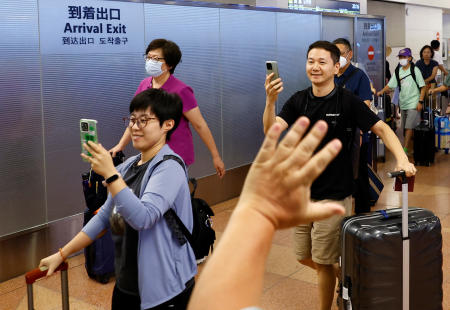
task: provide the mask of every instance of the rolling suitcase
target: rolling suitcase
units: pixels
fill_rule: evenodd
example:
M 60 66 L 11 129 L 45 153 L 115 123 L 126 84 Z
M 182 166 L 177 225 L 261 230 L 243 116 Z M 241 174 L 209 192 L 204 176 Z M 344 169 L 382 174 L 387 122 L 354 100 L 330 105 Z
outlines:
M 429 107 L 425 107 L 423 114 L 423 119 L 419 125 L 414 129 L 414 157 L 415 165 L 429 166 L 434 163 L 435 153 L 435 131 L 433 117 L 433 112 Z M 431 94 L 428 103 L 432 100 Z
M 114 244 L 111 232 L 108 228 L 104 235 L 97 239 L 90 245 L 84 249 L 85 261 L 85 266 L 88 276 L 96 281 L 104 284 L 108 283 L 110 278 L 114 275 Z M 95 215 L 98 209 L 103 205 L 107 198 L 107 190 L 102 184 L 103 178 L 92 170 L 82 175 L 83 191 L 87 207 L 84 212 L 84 219 L 83 226 L 87 224 L 91 218 Z M 122 163 L 125 155 L 119 151 L 113 159 L 114 165 L 116 166 Z
M 443 265 L 441 227 L 440 220 L 429 210 L 418 208 L 408 208 L 408 181 L 404 173 L 391 173 L 392 177 L 400 174 L 402 181 L 402 208 L 385 210 L 358 216 L 353 216 L 343 220 L 341 235 L 341 252 L 340 262 L 341 268 L 340 291 L 338 302 L 340 310 L 358 309 L 371 310 L 442 310 L 443 292 L 442 288 L 443 280 L 442 263 Z
M 26 274 L 25 277 L 27 288 L 28 310 L 34 310 L 34 304 L 33 285 L 35 281 L 46 276 L 47 272 L 47 269 L 36 268 Z M 69 310 L 69 305 L 68 274 L 68 262 L 63 262 L 54 272 L 61 271 L 61 278 L 62 300 L 62 310 Z
M 436 138 L 435 144 L 437 149 L 441 149 L 445 150 L 446 155 L 447 154 L 449 153 L 450 143 L 450 120 L 448 116 L 440 116 L 436 117 L 434 122 Z

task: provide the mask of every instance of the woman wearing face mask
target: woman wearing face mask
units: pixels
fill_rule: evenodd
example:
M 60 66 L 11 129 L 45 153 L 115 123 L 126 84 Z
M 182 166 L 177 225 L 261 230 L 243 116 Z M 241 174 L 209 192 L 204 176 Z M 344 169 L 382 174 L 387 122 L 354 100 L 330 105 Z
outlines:
M 399 105 L 401 112 L 401 124 L 405 139 L 404 140 L 404 150 L 408 155 L 408 148 L 411 141 L 412 140 L 413 130 L 418 124 L 420 120 L 420 115 L 419 110 L 421 112 L 426 90 L 425 83 L 421 72 L 412 62 L 412 54 L 410 48 L 405 48 L 400 50 L 398 55 L 399 59 L 399 67 L 396 68 L 395 73 L 391 78 L 386 86 L 376 94 L 379 96 L 388 91 L 397 87 L 399 87 Z
M 179 125 L 173 134 L 171 139 L 168 143 L 174 152 L 180 155 L 188 166 L 194 163 L 194 149 L 192 135 L 189 125 L 189 121 L 211 153 L 214 166 L 218 176 L 222 178 L 225 173 L 225 167 L 217 148 L 210 130 L 200 111 L 193 93 L 192 88 L 188 86 L 173 76 L 174 71 L 181 59 L 182 54 L 177 44 L 171 41 L 163 39 L 154 39 L 148 46 L 145 53 L 145 68 L 149 77 L 143 80 L 136 91 L 135 95 L 149 88 L 160 88 L 170 93 L 176 93 L 181 97 L 183 105 L 183 115 Z M 131 139 L 129 128 L 127 128 L 118 144 L 109 151 L 114 154 L 119 151 L 124 149 Z

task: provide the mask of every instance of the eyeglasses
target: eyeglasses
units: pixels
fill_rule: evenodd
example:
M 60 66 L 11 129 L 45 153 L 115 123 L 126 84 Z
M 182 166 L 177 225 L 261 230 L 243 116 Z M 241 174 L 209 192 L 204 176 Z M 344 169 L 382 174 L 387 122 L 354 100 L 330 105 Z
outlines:
M 131 128 L 132 127 L 137 123 L 138 128 L 141 129 L 145 128 L 149 121 L 153 120 L 157 120 L 157 118 L 155 117 L 145 117 L 143 116 L 138 118 L 134 117 L 127 117 L 123 118 L 124 121 L 127 126 Z
M 143 55 L 145 61 L 146 60 L 151 60 L 160 61 L 165 59 L 164 57 L 152 56 L 150 56 L 146 54 Z

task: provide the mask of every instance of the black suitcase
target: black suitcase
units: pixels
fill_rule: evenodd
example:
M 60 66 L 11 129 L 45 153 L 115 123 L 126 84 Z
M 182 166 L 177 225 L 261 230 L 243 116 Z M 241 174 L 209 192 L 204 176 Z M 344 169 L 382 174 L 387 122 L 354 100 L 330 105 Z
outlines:
M 85 261 L 85 266 L 88 276 L 96 281 L 104 284 L 108 283 L 111 277 L 114 276 L 114 243 L 112 239 L 111 231 L 108 229 L 101 237 L 97 239 L 90 245 L 84 249 Z M 82 174 L 83 184 L 83 191 L 87 207 L 84 212 L 84 219 L 83 226 L 85 226 L 95 214 L 98 209 L 103 205 L 107 198 L 107 189 L 102 185 L 103 177 L 91 170 L 90 172 Z M 114 165 L 116 166 L 122 163 L 125 156 L 122 152 L 118 152 L 113 159 Z
M 338 298 L 339 309 L 344 310 L 354 309 L 363 310 L 409 310 L 441 310 L 443 301 L 442 240 L 440 220 L 429 210 L 417 208 L 408 208 L 407 197 L 407 180 L 403 177 L 403 208 L 384 210 L 363 215 L 348 217 L 342 222 L 341 245 L 342 254 L 340 260 L 341 269 L 340 290 Z
M 423 119 L 419 125 L 414 129 L 414 157 L 415 165 L 429 166 L 434 163 L 435 153 L 435 130 L 434 125 L 433 112 L 430 107 L 424 107 L 423 114 Z M 429 102 L 431 107 L 432 96 L 430 94 L 428 103 Z

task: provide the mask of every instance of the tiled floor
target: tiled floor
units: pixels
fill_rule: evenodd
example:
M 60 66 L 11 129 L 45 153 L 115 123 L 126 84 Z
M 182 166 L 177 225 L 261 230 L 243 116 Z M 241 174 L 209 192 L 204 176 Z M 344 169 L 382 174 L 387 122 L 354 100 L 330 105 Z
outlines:
M 317 285 L 317 277 L 313 271 L 297 263 L 292 250 L 291 230 L 277 231 L 266 268 L 264 291 L 261 302 L 264 309 L 268 310 L 309 309 L 316 309 L 318 300 Z M 444 298 L 443 309 L 450 309 L 450 155 L 439 152 L 436 157 L 436 163 L 431 167 L 418 167 L 414 192 L 409 195 L 410 205 L 428 208 L 437 214 L 442 222 L 443 230 L 444 278 Z M 99 284 L 89 279 L 84 269 L 84 256 L 77 256 L 69 260 L 69 285 L 71 309 L 94 310 L 110 309 L 110 300 L 113 286 L 112 282 L 106 285 Z M 61 304 L 59 274 L 39 281 L 34 285 L 35 297 L 35 309 L 40 310 L 61 309 Z M 21 276 L 0 284 L 0 310 L 27 309 L 25 279 Z M 379 164 L 379 174 L 384 180 L 385 188 L 382 193 L 376 209 L 396 207 L 400 205 L 400 193 L 393 191 L 393 180 L 386 178 L 386 172 L 395 168 L 392 158 L 389 153 L 385 164 Z M 219 239 L 228 221 L 237 199 L 232 200 L 213 206 L 216 213 L 214 223 Z

